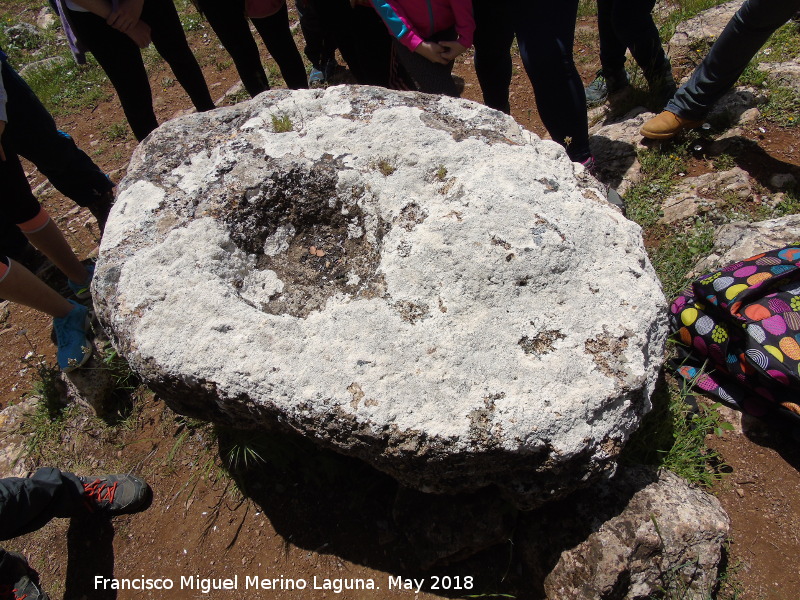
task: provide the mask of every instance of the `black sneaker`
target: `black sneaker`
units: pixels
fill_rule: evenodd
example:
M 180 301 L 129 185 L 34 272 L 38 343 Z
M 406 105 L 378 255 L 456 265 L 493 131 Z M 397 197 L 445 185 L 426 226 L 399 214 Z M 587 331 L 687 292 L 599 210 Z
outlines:
M 39 587 L 38 573 L 30 567 L 25 557 L 19 553 L 11 552 L 6 552 L 0 568 L 0 600 L 49 600 L 49 596 Z
M 152 492 L 148 484 L 139 478 L 128 474 L 117 474 L 94 477 L 79 477 L 84 486 L 84 491 L 90 510 L 109 515 L 131 514 L 145 510 L 149 505 L 152 498 Z
M 609 94 L 614 94 L 624 89 L 630 85 L 627 72 L 623 69 L 612 73 L 606 73 L 601 69 L 596 74 L 595 78 L 585 90 L 587 106 L 594 107 L 604 103 L 608 98 Z

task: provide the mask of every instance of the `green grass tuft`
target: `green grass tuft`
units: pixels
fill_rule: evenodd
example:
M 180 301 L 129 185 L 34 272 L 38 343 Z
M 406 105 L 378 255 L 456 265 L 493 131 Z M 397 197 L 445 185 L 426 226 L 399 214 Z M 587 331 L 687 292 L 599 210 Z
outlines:
M 279 133 L 289 132 L 293 131 L 293 123 L 288 115 L 277 115 L 273 114 L 271 117 L 274 132 Z

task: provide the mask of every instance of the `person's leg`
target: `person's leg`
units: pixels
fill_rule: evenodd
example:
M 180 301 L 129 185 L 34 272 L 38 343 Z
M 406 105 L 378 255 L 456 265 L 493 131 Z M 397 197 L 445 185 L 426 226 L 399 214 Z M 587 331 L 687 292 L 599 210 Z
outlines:
M 90 278 L 90 274 L 78 259 L 58 228 L 32 193 L 12 140 L 4 135 L 2 139 L 5 160 L 0 161 L 0 188 L 3 192 L 0 196 L 0 209 L 2 216 L 0 223 L 13 223 L 35 247 L 43 253 L 73 282 L 86 283 Z
M 623 40 L 618 34 L 618 25 L 615 20 L 615 12 L 621 0 L 597 0 L 597 23 L 599 39 L 599 51 L 601 70 L 606 74 L 613 74 L 623 70 L 626 59 L 625 55 L 627 47 Z M 645 0 L 646 4 L 650 0 Z
M 474 0 L 473 7 L 476 28 L 474 36 L 474 66 L 486 105 L 510 115 L 509 92 L 513 67 L 510 52 L 514 37 L 513 16 L 508 0 Z
M 5 540 L 37 530 L 54 518 L 70 517 L 89 513 L 85 500 L 83 483 L 74 475 L 49 467 L 38 469 L 31 478 L 0 478 L 0 540 Z
M 24 305 L 52 316 L 57 342 L 57 363 L 64 372 L 69 372 L 82 366 L 88 361 L 92 353 L 92 347 L 85 336 L 89 326 L 89 312 L 86 307 L 70 300 L 65 299 L 45 284 L 22 265 L 6 258 L 0 257 L 0 297 L 13 302 Z
M 0 218 L 0 256 L 10 256 L 14 258 L 22 255 L 28 251 L 30 245 L 27 239 L 11 220 L 4 218 Z
M 132 40 L 120 32 L 107 25 L 103 19 L 91 13 L 70 11 L 70 19 L 76 35 L 94 56 L 109 78 L 116 91 L 126 117 L 137 140 L 141 141 L 158 126 L 152 103 L 152 94 L 147 74 L 142 59 L 140 50 Z
M 299 17 L 300 27 L 305 41 L 304 54 L 314 68 L 321 71 L 323 67 L 322 57 L 323 53 L 323 41 L 324 37 L 322 23 L 317 14 L 315 8 L 311 6 L 307 0 L 296 0 L 295 4 Z
M 0 257 L 0 298 L 35 309 L 56 318 L 64 318 L 73 310 L 74 305 L 40 280 L 22 265 L 14 261 Z
M 356 5 L 352 7 L 349 0 L 309 0 L 309 4 L 317 13 L 332 35 L 334 44 L 339 49 L 353 76 L 359 84 L 388 87 L 391 80 L 390 75 L 392 39 L 380 17 L 372 7 Z
M 572 161 L 583 162 L 592 157 L 588 142 L 588 125 L 585 94 L 582 82 L 575 66 L 572 55 L 578 0 L 564 0 L 560 2 L 549 2 L 545 0 L 516 0 L 515 5 L 515 28 L 522 59 L 532 84 L 540 117 L 554 141 L 564 145 Z
M 777 28 L 786 22 L 800 6 L 800 0 L 747 0 L 729 22 L 701 64 L 695 70 L 687 83 L 681 87 L 667 105 L 666 110 L 683 119 L 694 121 L 703 120 L 713 106 L 736 82 L 752 58 Z
M 13 145 L 16 153 L 31 161 L 60 192 L 81 206 L 88 207 L 98 219 L 101 229 L 110 208 L 113 197 L 113 184 L 98 166 L 81 150 L 77 147 L 71 137 L 59 131 L 52 117 L 22 78 L 4 62 L 2 69 L 2 76 L 8 98 L 7 104 L 8 122 L 3 136 Z
M 89 281 L 90 275 L 86 268 L 79 260 L 66 240 L 58 227 L 50 218 L 43 208 L 34 218 L 17 225 L 32 244 L 46 256 L 72 281 L 78 283 L 85 283 Z
M 657 95 L 662 105 L 674 94 L 676 87 L 671 68 L 671 64 L 663 49 L 657 28 L 653 20 L 651 12 L 655 3 L 654 0 L 613 0 L 611 20 L 616 37 L 630 50 L 633 57 L 642 70 L 651 92 Z
M 252 18 L 251 21 L 262 38 L 268 51 L 276 61 L 287 86 L 291 89 L 302 89 L 309 88 L 304 64 L 291 33 L 289 22 L 287 5 L 283 4 L 277 13 L 271 16 L 262 18 Z
M 187 93 L 196 109 L 201 112 L 214 109 L 215 107 L 201 69 L 188 44 L 178 15 L 172 0 L 145 0 L 142 12 L 141 19 L 151 27 L 151 35 L 153 43 L 156 49 L 169 65 L 178 81 Z
M 251 97 L 270 89 L 268 78 L 262 64 L 257 44 L 252 35 L 245 14 L 245 5 L 244 0 L 195 0 L 222 44 L 233 60 L 243 85 Z

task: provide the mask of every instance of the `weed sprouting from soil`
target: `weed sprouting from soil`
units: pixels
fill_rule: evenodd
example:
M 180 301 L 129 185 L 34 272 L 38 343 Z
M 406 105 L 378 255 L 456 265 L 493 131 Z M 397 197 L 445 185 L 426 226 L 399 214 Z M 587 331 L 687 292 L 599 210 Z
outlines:
M 622 459 L 625 463 L 652 465 L 668 469 L 690 482 L 710 486 L 723 477 L 725 469 L 719 454 L 707 447 L 706 436 L 712 433 L 720 434 L 732 427 L 723 421 L 719 413 L 720 404 L 708 404 L 695 401 L 690 391 L 692 385 L 682 382 L 660 380 L 652 398 L 653 408 L 643 420 L 641 427 L 634 433 L 622 454 Z

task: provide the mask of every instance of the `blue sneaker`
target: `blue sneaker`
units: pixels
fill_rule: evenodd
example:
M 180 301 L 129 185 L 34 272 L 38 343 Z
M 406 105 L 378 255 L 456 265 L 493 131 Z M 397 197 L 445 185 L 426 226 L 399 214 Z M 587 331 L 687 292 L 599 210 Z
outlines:
M 326 82 L 326 78 L 324 73 L 320 70 L 312 67 L 308 79 L 308 83 L 310 88 L 316 88 L 323 87 Z
M 70 289 L 77 298 L 83 300 L 91 297 L 90 286 L 94 274 L 95 268 L 94 263 L 86 266 L 85 267 L 89 274 L 88 278 L 84 283 L 80 284 L 68 279 L 68 285 Z
M 84 365 L 89 359 L 92 353 L 92 347 L 85 335 L 90 325 L 89 309 L 69 299 L 73 307 L 70 313 L 64 317 L 54 319 L 54 326 L 58 345 L 57 354 L 58 366 L 65 372 L 70 372 Z

